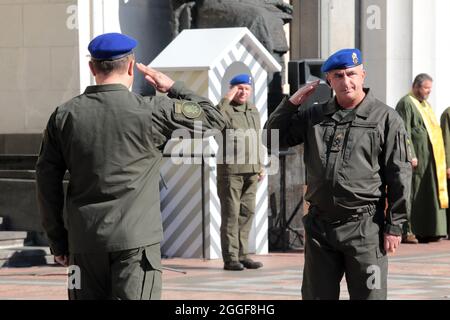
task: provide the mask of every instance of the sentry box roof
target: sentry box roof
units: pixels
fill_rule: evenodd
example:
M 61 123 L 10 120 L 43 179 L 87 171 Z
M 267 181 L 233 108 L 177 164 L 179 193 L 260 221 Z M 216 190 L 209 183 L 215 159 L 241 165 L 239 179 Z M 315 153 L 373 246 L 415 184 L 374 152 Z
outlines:
M 210 29 L 185 29 L 151 62 L 150 66 L 161 71 L 171 71 L 208 70 L 213 69 L 216 64 L 220 62 L 225 55 L 240 42 L 249 49 L 250 52 L 262 61 L 267 71 L 274 72 L 281 70 L 281 66 L 265 48 L 247 28 L 212 28 Z

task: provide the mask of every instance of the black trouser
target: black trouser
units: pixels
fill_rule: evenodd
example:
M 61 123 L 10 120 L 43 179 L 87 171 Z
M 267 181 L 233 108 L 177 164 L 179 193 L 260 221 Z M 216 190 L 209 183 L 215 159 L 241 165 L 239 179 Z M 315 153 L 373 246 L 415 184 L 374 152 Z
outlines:
M 114 252 L 96 253 L 74 254 L 70 254 L 70 266 L 74 265 L 79 267 L 80 275 L 80 288 L 77 288 L 74 281 L 69 282 L 69 300 L 102 300 L 106 299 L 121 300 L 153 300 L 161 298 L 162 281 L 160 244 L 155 244 L 150 246 Z M 69 281 L 71 276 L 69 272 Z
M 340 289 L 340 283 L 345 273 L 350 299 L 387 299 L 387 256 L 381 247 L 380 239 L 381 235 L 379 225 L 375 220 L 374 210 L 367 212 L 347 221 L 333 222 L 318 215 L 315 208 L 311 208 L 309 213 L 303 218 L 305 230 L 305 259 L 302 288 L 302 295 L 304 300 L 319 299 L 339 299 Z

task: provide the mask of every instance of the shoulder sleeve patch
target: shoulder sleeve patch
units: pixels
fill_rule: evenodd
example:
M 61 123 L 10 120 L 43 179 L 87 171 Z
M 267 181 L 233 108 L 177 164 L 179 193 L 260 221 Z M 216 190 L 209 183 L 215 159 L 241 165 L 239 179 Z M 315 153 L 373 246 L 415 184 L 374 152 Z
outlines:
M 199 104 L 191 101 L 183 101 L 181 104 L 181 113 L 187 118 L 191 119 L 195 119 L 199 117 L 202 113 L 202 109 Z

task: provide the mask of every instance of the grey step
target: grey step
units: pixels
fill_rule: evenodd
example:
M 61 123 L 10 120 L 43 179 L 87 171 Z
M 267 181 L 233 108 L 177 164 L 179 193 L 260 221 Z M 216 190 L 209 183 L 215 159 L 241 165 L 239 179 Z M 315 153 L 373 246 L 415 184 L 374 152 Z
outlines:
M 38 156 L 36 155 L 13 154 L 12 154 L 0 154 L 0 170 L 34 170 L 35 166 Z
M 33 170 L 0 170 L 0 179 L 12 179 L 31 180 L 35 180 L 36 178 L 36 172 Z
M 3 249 L 0 250 L 0 265 L 11 267 L 22 267 L 42 265 L 50 264 L 54 264 L 54 258 L 50 251 L 49 247 L 27 246 L 29 247 L 22 247 Z
M 9 259 L 0 259 L 0 268 L 3 267 L 29 267 L 36 266 L 49 265 L 53 265 L 55 264 L 53 256 L 35 256 L 31 257 L 16 257 Z
M 10 240 L 0 240 L 0 250 L 3 249 L 15 248 L 20 247 L 24 245 L 24 240 L 16 239 L 12 239 Z
M 5 240 L 20 239 L 24 240 L 27 236 L 27 232 L 25 231 L 0 231 L 0 241 Z
M 36 171 L 34 170 L 28 170 L 22 169 L 24 170 L 18 170 L 0 169 L 0 179 L 4 179 L 6 180 L 10 179 L 17 180 L 36 180 Z M 64 180 L 69 180 L 70 176 L 69 172 L 66 172 L 64 176 Z
M 6 249 L 1 249 L 0 252 L 0 259 L 6 259 L 11 257 L 15 255 L 16 256 L 27 257 L 52 255 L 49 247 L 41 246 L 23 246 L 19 247 L 15 247 Z
M 12 248 L 16 247 L 20 247 L 24 245 L 24 242 L 27 237 L 27 232 L 17 231 L 0 231 L 0 249 Z

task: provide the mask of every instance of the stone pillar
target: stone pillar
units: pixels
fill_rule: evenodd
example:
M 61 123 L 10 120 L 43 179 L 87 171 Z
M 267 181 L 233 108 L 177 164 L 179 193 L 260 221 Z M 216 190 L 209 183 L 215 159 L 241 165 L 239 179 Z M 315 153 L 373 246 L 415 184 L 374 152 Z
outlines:
M 447 56 L 450 49 L 450 43 L 439 39 L 446 39 L 450 24 L 448 13 L 450 9 L 450 3 L 446 1 L 431 0 L 426 2 L 418 0 L 398 0 L 394 1 L 378 0 L 363 0 L 361 7 L 361 36 L 363 55 L 365 62 L 365 67 L 368 73 L 366 81 L 367 86 L 371 87 L 378 98 L 393 108 L 400 98 L 410 91 L 412 82 L 416 75 L 424 72 L 430 74 L 434 79 L 433 91 L 429 99 L 437 117 L 450 105 L 450 92 L 447 87 L 447 80 L 450 69 Z
M 448 18 L 448 12 L 450 12 L 450 2 L 446 1 L 434 0 L 424 2 L 416 0 L 412 2 L 412 60 L 412 78 L 419 73 L 424 72 L 430 74 L 433 78 L 433 90 L 429 100 L 438 118 L 441 114 L 450 104 L 450 92 L 448 89 L 448 75 L 450 71 L 450 65 L 448 62 L 448 54 L 450 51 L 450 44 L 447 40 L 450 27 L 450 21 Z
M 322 18 L 322 40 L 321 55 L 324 60 L 333 53 L 343 48 L 351 48 L 355 46 L 355 0 L 322 0 L 321 14 Z
M 361 42 L 364 65 L 367 72 L 366 85 L 372 89 L 376 97 L 390 106 L 394 107 L 399 99 L 408 92 L 411 84 L 412 72 L 412 36 L 411 32 L 412 22 L 412 6 L 411 1 L 407 0 L 388 1 L 384 0 L 363 0 L 361 7 Z
M 78 94 L 79 89 L 78 70 L 78 49 L 76 15 L 76 0 L 71 0 L 50 2 L 45 0 L 23 1 L 4 0 L 0 2 L 0 109 L 2 113 L 0 120 L 0 134 L 41 134 L 51 112 L 62 102 L 72 96 Z
M 297 60 L 309 58 L 320 58 L 320 23 L 321 19 L 320 10 L 320 1 L 298 0 L 299 1 L 293 1 L 294 14 L 293 12 L 293 20 L 291 23 L 291 60 Z
M 294 9 L 293 20 L 291 24 L 291 60 L 326 58 L 332 53 L 342 48 L 347 48 L 355 46 L 355 0 L 322 0 L 318 1 L 301 0 L 293 2 Z

